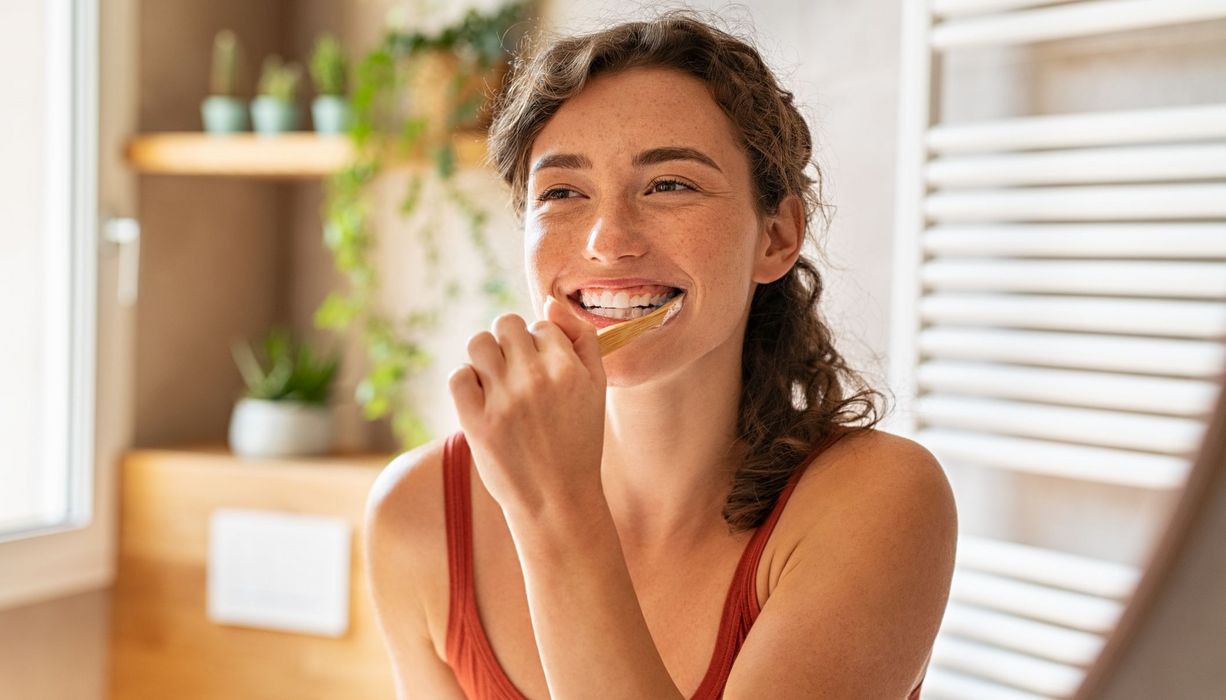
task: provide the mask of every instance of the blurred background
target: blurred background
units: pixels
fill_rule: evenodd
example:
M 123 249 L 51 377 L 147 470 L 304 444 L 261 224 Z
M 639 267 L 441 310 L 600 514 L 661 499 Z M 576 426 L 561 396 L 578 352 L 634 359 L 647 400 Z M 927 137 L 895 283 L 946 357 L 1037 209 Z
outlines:
M 0 361 L 11 370 L 0 399 L 0 698 L 392 698 L 391 676 L 359 567 L 363 502 L 377 473 L 397 452 L 459 428 L 445 385 L 469 337 L 507 309 L 529 317 L 519 231 L 504 188 L 483 159 L 488 96 L 506 75 L 508 53 L 527 38 L 594 29 L 678 3 L 343 0 L 48 0 L 0 5 L 7 105 L 0 113 L 1 290 L 7 312 Z M 920 441 L 942 460 L 957 495 L 962 533 L 953 592 L 924 687 L 924 698 L 1029 700 L 1073 697 L 1119 619 L 1187 486 L 1226 367 L 1226 3 L 1219 0 L 785 0 L 739 4 L 693 2 L 731 31 L 753 39 L 809 117 L 834 216 L 815 249 L 827 281 L 823 309 L 851 363 L 898 401 L 884 428 Z M 1224 697 L 1226 686 L 1198 666 L 1181 687 L 1138 688 L 1137 697 Z M 1191 642 L 1168 659 L 1174 669 L 1214 653 Z M 1190 616 L 1189 625 L 1226 629 L 1221 608 Z

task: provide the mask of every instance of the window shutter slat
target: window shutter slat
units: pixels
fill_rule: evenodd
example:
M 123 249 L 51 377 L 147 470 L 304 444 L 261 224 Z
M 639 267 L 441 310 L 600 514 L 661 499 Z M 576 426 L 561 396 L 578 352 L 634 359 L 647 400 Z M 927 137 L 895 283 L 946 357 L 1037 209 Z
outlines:
M 1215 380 L 1226 363 L 1226 347 L 1221 342 L 1092 334 L 1061 333 L 985 328 L 931 327 L 918 335 L 918 348 L 923 355 L 934 358 L 1004 362 L 1026 365 L 1090 369 Z
M 1084 221 L 1120 221 L 1132 219 L 1153 219 L 1182 220 L 1226 217 L 1226 184 L 1163 184 L 1154 185 L 1082 186 L 938 191 L 925 199 L 924 212 L 933 222 Z
M 1187 475 L 1190 463 L 1186 458 L 1115 449 L 1068 444 L 968 431 L 926 428 L 918 432 L 917 437 L 940 461 L 952 464 L 968 464 L 978 468 L 1004 469 L 1017 472 L 1053 476 L 1092 482 L 1168 491 L 1181 488 Z
M 916 417 L 929 426 L 955 428 L 1046 439 L 1076 444 L 1086 444 L 1190 457 L 1200 443 L 1204 432 L 1204 421 L 1099 410 L 1036 405 L 1010 401 L 926 394 L 915 402 Z
M 957 564 L 966 568 L 1074 591 L 1105 598 L 1124 600 L 1130 595 L 1139 578 L 1139 573 L 1135 567 L 1099 560 L 1077 555 L 1004 541 L 965 535 L 959 541 Z
M 1101 408 L 1195 418 L 1201 418 L 1210 412 L 1219 388 L 1213 381 L 1147 377 L 1114 373 L 1019 367 L 1006 365 L 934 360 L 922 364 L 917 373 L 919 388 L 937 394 L 958 394 L 1020 400 L 1094 408 Z
M 1105 641 L 1099 636 L 1058 626 L 952 602 L 947 609 L 942 628 L 945 633 L 970 641 L 985 643 L 1008 650 L 1072 666 L 1087 667 L 1100 653 Z
M 1154 143 L 1169 143 L 1226 137 L 1226 105 L 1211 104 L 1153 109 L 1057 115 L 1044 115 L 952 125 L 935 125 L 927 130 L 924 140 L 929 150 L 936 154 L 948 154 Z
M 939 188 L 964 188 L 1007 185 L 1038 185 L 1175 181 L 1220 178 L 1226 175 L 1226 144 L 1196 145 L 1099 148 L 1033 153 L 941 158 L 930 161 L 926 169 L 926 178 L 929 185 Z
M 936 16 L 941 17 L 981 13 L 990 11 L 997 12 L 1007 10 L 1013 10 L 1069 2 L 1074 0 L 931 0 L 932 13 Z
M 1049 696 L 1025 692 L 990 681 L 949 670 L 942 666 L 934 666 L 926 675 L 923 686 L 923 700 L 1051 700 Z
M 954 573 L 950 600 L 1102 635 L 1111 630 L 1116 622 L 1122 609 L 1122 603 L 1108 599 L 1010 579 L 1005 577 L 957 568 Z
M 934 260 L 921 269 L 921 279 L 925 287 L 937 291 L 1015 292 L 1082 295 L 1137 296 L 1226 300 L 1226 262 L 1106 261 L 960 260 Z
M 1053 662 L 991 646 L 970 643 L 951 636 L 938 639 L 933 650 L 932 660 L 946 667 L 967 672 L 1009 685 L 1020 690 L 1054 698 L 1066 698 L 1072 696 L 1084 673 L 1081 669 L 1067 665 Z
M 1108 299 L 1088 297 L 1046 297 L 1002 294 L 934 293 L 922 297 L 919 307 L 921 320 L 934 324 L 949 324 L 1079 331 L 1208 339 L 1219 340 L 1226 331 L 1226 304 L 1197 301 L 1142 299 Z
M 1087 0 L 1081 2 L 1009 13 L 944 22 L 934 28 L 931 35 L 931 46 L 942 49 L 990 44 L 1013 44 L 1079 37 L 1101 33 L 1157 27 L 1173 24 L 1226 17 L 1226 6 L 1217 0 Z
M 934 257 L 954 258 L 966 256 L 988 257 L 1099 258 L 1194 259 L 1226 260 L 1226 226 L 1212 223 L 1121 223 L 1108 224 L 1088 223 L 1066 224 L 971 224 L 934 226 L 922 234 L 923 252 Z

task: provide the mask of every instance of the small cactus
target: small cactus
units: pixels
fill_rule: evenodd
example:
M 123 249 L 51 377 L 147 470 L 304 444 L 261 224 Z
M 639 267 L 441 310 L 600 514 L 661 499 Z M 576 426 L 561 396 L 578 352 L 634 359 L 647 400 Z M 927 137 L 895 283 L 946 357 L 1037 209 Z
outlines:
M 234 96 L 236 92 L 238 55 L 239 49 L 236 35 L 230 29 L 223 29 L 217 33 L 214 39 L 210 79 L 210 94 L 217 96 Z
M 301 66 L 294 62 L 284 63 L 278 55 L 270 55 L 263 62 L 258 91 L 260 95 L 271 97 L 287 101 L 293 101 L 296 95 L 302 72 Z
M 317 93 L 321 95 L 343 96 L 346 90 L 347 74 L 347 67 L 346 60 L 339 43 L 332 35 L 324 34 L 317 40 L 310 62 L 310 71 Z

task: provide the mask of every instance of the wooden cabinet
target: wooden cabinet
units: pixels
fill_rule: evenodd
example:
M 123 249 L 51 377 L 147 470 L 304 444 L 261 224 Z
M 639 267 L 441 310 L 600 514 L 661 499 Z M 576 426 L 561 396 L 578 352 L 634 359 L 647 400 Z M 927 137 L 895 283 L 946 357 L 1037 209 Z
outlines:
M 391 700 L 394 696 L 390 663 L 375 621 L 361 562 L 362 517 L 366 496 L 377 474 L 393 455 L 358 455 L 276 460 L 248 460 L 235 457 L 221 446 L 195 449 L 147 449 L 128 452 L 122 464 L 119 552 L 111 628 L 111 699 L 116 700 L 285 700 Z M 209 514 L 221 507 L 267 510 L 341 517 L 352 524 L 354 535 L 350 571 L 350 626 L 344 637 L 332 638 L 214 624 L 206 616 L 206 572 Z

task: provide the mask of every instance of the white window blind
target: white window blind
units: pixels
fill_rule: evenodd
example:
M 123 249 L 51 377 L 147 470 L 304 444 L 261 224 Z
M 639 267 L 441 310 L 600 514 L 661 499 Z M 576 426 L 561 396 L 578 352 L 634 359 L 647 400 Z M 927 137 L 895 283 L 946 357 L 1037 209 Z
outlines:
M 1155 535 L 1186 478 L 1222 383 L 1226 347 L 1226 103 L 945 123 L 940 114 L 943 54 L 961 47 L 1015 45 L 1226 18 L 1224 0 L 904 0 L 895 274 L 890 377 L 899 405 L 885 427 L 923 443 L 946 467 L 958 499 L 962 531 L 950 600 L 924 685 L 925 700 L 1032 700 L 1072 697 L 1137 583 L 1144 556 L 1122 557 L 1079 533 L 1108 509 L 1096 499 L 1142 503 L 1120 538 Z M 1024 501 L 1038 494 L 1058 515 L 1036 523 Z M 995 493 L 991 504 L 981 504 L 965 494 Z

